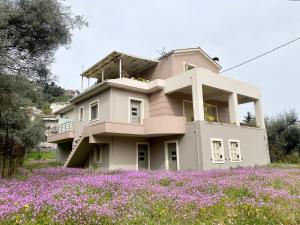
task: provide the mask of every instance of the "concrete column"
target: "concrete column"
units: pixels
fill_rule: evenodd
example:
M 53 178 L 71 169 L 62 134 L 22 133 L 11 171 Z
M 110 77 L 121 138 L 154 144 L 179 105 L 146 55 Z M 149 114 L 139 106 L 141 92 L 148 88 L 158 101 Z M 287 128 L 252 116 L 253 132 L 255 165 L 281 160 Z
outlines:
M 254 102 L 255 111 L 256 119 L 256 125 L 261 128 L 265 128 L 265 125 L 264 118 L 262 110 L 261 101 L 260 99 L 256 100 Z
M 199 121 L 197 120 L 204 121 L 204 110 L 203 95 L 202 82 L 201 84 L 200 76 L 196 74 L 193 74 L 192 79 L 192 93 L 193 107 L 194 117 L 194 121 Z
M 240 125 L 239 120 L 238 103 L 237 93 L 231 93 L 228 99 L 229 109 L 230 122 L 233 124 L 237 125 L 238 126 Z
M 104 79 L 104 68 L 102 68 L 101 73 L 101 80 L 103 83 Z

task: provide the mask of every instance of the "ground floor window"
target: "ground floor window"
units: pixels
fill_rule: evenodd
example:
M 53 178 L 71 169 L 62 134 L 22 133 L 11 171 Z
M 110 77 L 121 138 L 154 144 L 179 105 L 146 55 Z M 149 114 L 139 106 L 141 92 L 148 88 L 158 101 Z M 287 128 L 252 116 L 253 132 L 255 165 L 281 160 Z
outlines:
M 230 161 L 233 162 L 241 162 L 241 157 L 240 144 L 239 140 L 229 140 L 229 145 L 230 157 Z
M 222 139 L 212 138 L 211 141 L 211 146 L 212 158 L 212 162 L 215 163 L 224 163 L 225 161 L 224 150 L 223 141 Z

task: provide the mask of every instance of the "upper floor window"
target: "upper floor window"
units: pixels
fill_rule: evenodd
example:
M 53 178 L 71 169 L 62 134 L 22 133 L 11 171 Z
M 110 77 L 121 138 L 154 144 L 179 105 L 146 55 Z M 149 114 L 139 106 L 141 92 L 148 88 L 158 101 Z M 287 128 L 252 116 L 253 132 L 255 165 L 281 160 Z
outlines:
M 241 162 L 241 158 L 240 143 L 238 140 L 229 140 L 229 144 L 230 156 L 230 161 L 233 162 Z
M 84 121 L 84 107 L 80 107 L 79 110 L 79 121 Z
M 214 122 L 218 122 L 218 115 L 217 106 L 210 104 L 206 103 L 204 104 L 205 120 L 207 121 Z
M 135 124 L 141 124 L 143 121 L 143 100 L 138 99 L 130 98 L 129 105 L 129 122 Z
M 223 163 L 225 162 L 224 149 L 223 144 L 223 140 L 221 139 L 212 138 L 211 141 L 212 160 L 213 163 Z
M 90 103 L 90 108 L 89 110 L 90 114 L 90 118 L 88 118 L 92 121 L 95 120 L 98 120 L 99 108 L 99 102 L 97 101 Z
M 185 62 L 184 63 L 184 72 L 192 69 L 196 67 L 195 65 Z

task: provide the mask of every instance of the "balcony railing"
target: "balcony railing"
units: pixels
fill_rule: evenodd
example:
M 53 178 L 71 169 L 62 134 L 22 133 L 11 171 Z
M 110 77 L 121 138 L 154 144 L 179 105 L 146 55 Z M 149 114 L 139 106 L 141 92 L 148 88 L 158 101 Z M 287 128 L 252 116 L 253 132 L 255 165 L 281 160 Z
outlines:
M 73 121 L 69 121 L 64 123 L 63 123 L 51 128 L 48 133 L 48 136 L 50 136 L 62 133 L 71 131 L 72 129 L 73 131 Z

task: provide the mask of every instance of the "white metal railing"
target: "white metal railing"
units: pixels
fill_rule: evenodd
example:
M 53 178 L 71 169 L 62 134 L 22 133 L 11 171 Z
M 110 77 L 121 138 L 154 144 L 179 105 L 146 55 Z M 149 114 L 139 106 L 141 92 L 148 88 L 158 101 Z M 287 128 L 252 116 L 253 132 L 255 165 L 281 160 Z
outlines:
M 71 131 L 73 128 L 73 121 L 70 121 L 63 123 L 51 128 L 49 131 L 48 136 L 50 136 L 66 132 Z

